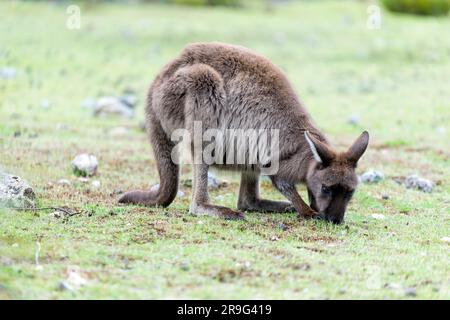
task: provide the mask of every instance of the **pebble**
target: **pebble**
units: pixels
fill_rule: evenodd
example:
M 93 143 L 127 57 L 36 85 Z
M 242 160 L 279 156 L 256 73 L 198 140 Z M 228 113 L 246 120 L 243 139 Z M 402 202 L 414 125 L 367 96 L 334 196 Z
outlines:
M 62 215 L 63 214 L 59 211 L 54 211 L 50 213 L 49 216 L 53 218 L 60 218 Z
M 380 172 L 375 170 L 369 170 L 371 171 L 367 171 L 360 176 L 359 179 L 361 182 L 366 183 L 377 183 L 383 179 L 384 177 L 383 173 Z
M 416 189 L 427 193 L 431 193 L 434 187 L 434 183 L 430 180 L 425 179 L 420 177 L 416 175 L 411 175 L 406 178 L 404 183 L 407 189 Z
M 58 290 L 63 291 L 74 291 L 74 288 L 69 284 L 65 281 L 60 281 L 60 283 L 58 285 Z
M 120 97 L 111 96 L 107 96 L 101 98 L 98 100 L 94 109 L 94 116 L 106 115 L 108 114 L 113 115 L 117 115 L 121 116 L 125 118 L 131 118 L 134 116 L 134 112 L 133 107 L 130 106 L 129 101 L 121 99 Z
M 225 187 L 229 184 L 229 182 L 225 180 L 221 181 L 217 178 L 216 177 L 213 173 L 209 172 L 208 173 L 208 188 L 213 190 Z M 184 179 L 180 181 L 181 185 L 185 187 L 190 188 L 192 187 L 192 180 L 190 179 Z
M 33 208 L 35 205 L 35 199 L 36 197 L 33 188 L 29 185 L 27 181 L 17 176 L 4 173 L 0 172 L 0 207 L 19 208 Z
M 385 218 L 386 217 L 382 214 L 372 214 L 371 217 L 378 220 L 384 220 Z
M 273 236 L 269 239 L 272 241 L 278 241 L 279 239 L 279 237 L 278 237 L 274 235 L 275 236 Z
M 92 188 L 96 189 L 100 188 L 101 184 L 100 181 L 96 180 L 93 180 L 91 183 Z
M 87 176 L 91 176 L 95 174 L 99 163 L 96 157 L 92 155 L 84 153 L 85 154 L 80 154 L 75 157 L 72 162 L 72 166 L 75 174 L 85 177 Z
M 416 297 L 417 295 L 416 289 L 414 287 L 410 287 L 405 289 L 405 295 L 409 297 Z
M 69 285 L 74 288 L 78 288 L 87 284 L 88 282 L 79 272 L 79 268 L 77 267 L 68 267 L 66 270 L 67 277 L 66 280 Z

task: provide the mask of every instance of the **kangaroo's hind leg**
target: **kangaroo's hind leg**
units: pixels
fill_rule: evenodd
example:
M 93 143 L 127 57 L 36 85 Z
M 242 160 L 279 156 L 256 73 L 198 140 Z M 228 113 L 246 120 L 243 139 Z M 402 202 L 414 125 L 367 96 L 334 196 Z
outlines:
M 207 187 L 208 179 L 208 165 L 204 164 L 194 164 L 194 188 L 190 208 L 190 213 L 197 215 L 206 215 L 228 219 L 235 220 L 245 218 L 241 212 L 235 211 L 226 207 L 214 205 L 210 205 Z
M 242 219 L 244 214 L 225 207 L 210 204 L 209 199 L 207 186 L 209 165 L 202 156 L 203 149 L 205 145 L 203 141 L 196 141 L 196 139 L 202 139 L 203 132 L 198 136 L 196 128 L 200 127 L 202 131 L 210 129 L 217 129 L 221 119 L 219 114 L 224 107 L 225 97 L 222 78 L 214 69 L 206 65 L 200 64 L 195 64 L 181 69 L 179 75 L 185 82 L 187 86 L 186 102 L 185 107 L 185 115 L 186 127 L 189 131 L 193 145 L 193 157 L 194 161 L 193 168 L 193 188 L 192 201 L 190 207 L 190 213 L 197 215 L 207 215 L 229 219 Z M 202 148 L 195 148 L 196 144 L 202 146 Z
M 119 203 L 134 204 L 149 206 L 161 206 L 165 207 L 171 204 L 175 197 L 178 190 L 179 166 L 172 161 L 171 154 L 174 144 L 165 133 L 158 120 L 150 113 L 147 115 L 148 121 L 148 128 L 150 139 L 157 165 L 160 180 L 159 189 L 154 191 L 146 190 L 136 190 L 125 193 L 119 200 Z
M 255 172 L 245 171 L 241 173 L 241 180 L 239 193 L 238 206 L 239 210 L 247 211 L 268 212 L 288 212 L 295 211 L 295 209 L 290 202 L 284 201 L 274 201 L 270 200 L 260 199 L 259 194 L 259 173 Z

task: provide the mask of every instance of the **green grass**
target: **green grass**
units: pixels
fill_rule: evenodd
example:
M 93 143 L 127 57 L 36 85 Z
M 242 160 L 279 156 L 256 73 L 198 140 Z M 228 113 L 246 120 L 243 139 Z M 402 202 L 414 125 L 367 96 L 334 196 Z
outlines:
M 309 1 L 280 6 L 270 11 L 263 9 L 196 8 L 152 5 L 99 5 L 82 7 L 82 29 L 70 30 L 65 27 L 66 7 L 60 4 L 0 2 L 0 67 L 11 66 L 20 71 L 15 79 L 0 79 L 0 167 L 25 178 L 35 187 L 40 205 L 64 205 L 81 214 L 57 220 L 46 212 L 0 211 L 0 298 L 264 298 L 332 298 L 414 298 L 405 295 L 405 288 L 416 288 L 417 298 L 450 299 L 449 245 L 440 238 L 450 235 L 449 220 L 450 62 L 450 20 L 392 15 L 384 12 L 380 31 L 366 29 L 366 5 L 360 2 L 342 1 Z M 188 214 L 190 188 L 181 187 L 186 194 L 166 209 L 118 206 L 113 191 L 144 187 L 158 180 L 147 137 L 139 129 L 147 87 L 157 71 L 188 43 L 195 41 L 220 41 L 245 45 L 263 54 L 285 70 L 318 125 L 339 148 L 347 147 L 364 128 L 371 132 L 371 144 L 357 172 L 373 168 L 384 172 L 386 178 L 380 184 L 360 186 L 347 212 L 345 225 L 336 226 L 314 221 L 297 222 L 294 214 L 247 214 L 247 221 L 234 222 L 205 217 L 198 218 Z M 91 111 L 79 106 L 84 99 L 119 93 L 132 88 L 140 97 L 137 119 L 94 118 Z M 100 164 L 96 178 L 101 182 L 100 190 L 90 190 L 90 184 L 81 182 L 70 172 L 70 160 L 81 151 L 91 152 L 99 158 Z M 431 195 L 406 189 L 392 179 L 417 173 L 439 183 Z M 222 175 L 231 182 L 228 187 L 210 194 L 214 203 L 235 208 L 239 176 Z M 76 265 L 88 284 L 73 291 L 58 291 L 58 284 L 66 278 L 66 268 Z M 111 137 L 107 131 L 118 126 L 128 126 L 131 130 L 127 136 Z M 268 198 L 282 198 L 269 184 L 263 183 L 263 195 Z M 356 126 L 346 123 L 351 114 L 360 115 L 360 124 Z M 40 270 L 35 263 L 36 240 L 40 243 Z M 72 187 L 60 186 L 55 182 L 62 178 L 71 179 Z M 52 101 L 49 110 L 40 106 L 43 99 Z M 371 214 L 384 214 L 385 220 L 375 220 Z M 189 178 L 189 167 L 183 167 L 183 178 Z

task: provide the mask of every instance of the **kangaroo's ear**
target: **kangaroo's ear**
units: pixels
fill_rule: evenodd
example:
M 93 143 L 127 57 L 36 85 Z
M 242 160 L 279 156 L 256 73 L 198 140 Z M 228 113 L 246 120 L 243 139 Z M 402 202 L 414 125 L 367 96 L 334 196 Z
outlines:
M 348 159 L 356 164 L 359 159 L 363 155 L 367 148 L 369 140 L 369 133 L 365 130 L 356 140 L 347 152 L 347 155 Z
M 332 161 L 335 156 L 335 154 L 327 145 L 310 135 L 308 131 L 305 131 L 304 134 L 305 138 L 308 143 L 311 150 L 316 161 L 325 165 L 327 165 Z

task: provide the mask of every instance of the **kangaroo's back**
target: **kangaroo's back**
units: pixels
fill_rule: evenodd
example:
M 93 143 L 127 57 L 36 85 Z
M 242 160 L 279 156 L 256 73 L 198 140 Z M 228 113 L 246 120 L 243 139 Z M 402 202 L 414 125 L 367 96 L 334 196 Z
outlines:
M 280 135 L 285 131 L 300 133 L 305 130 L 319 132 L 312 123 L 308 114 L 301 104 L 291 85 L 282 71 L 266 58 L 246 48 L 240 46 L 218 43 L 196 43 L 187 45 L 179 56 L 166 65 L 154 81 L 149 93 L 148 113 L 156 113 L 163 123 L 171 123 L 166 127 L 168 133 L 177 127 L 184 127 L 186 90 L 209 86 L 209 91 L 223 94 L 223 100 L 216 104 L 219 109 L 217 122 L 220 128 L 275 128 L 281 130 Z M 200 78 L 199 70 L 205 71 L 208 67 L 209 72 L 205 73 Z M 171 103 L 162 103 L 162 99 L 169 101 Z M 192 68 L 192 66 L 201 66 L 201 68 Z

